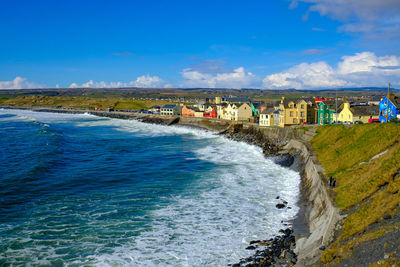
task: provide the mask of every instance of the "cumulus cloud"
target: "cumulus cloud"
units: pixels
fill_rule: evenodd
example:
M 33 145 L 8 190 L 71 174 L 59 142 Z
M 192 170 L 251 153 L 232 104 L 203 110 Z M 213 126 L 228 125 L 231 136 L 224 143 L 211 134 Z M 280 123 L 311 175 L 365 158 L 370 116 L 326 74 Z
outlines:
M 364 52 L 349 56 L 343 56 L 337 66 L 333 67 L 323 61 L 312 63 L 302 63 L 290 68 L 286 71 L 269 75 L 264 78 L 263 83 L 263 88 L 294 88 L 298 89 L 317 88 L 329 88 L 353 86 L 355 87 L 368 86 L 382 86 L 390 82 L 396 86 L 400 86 L 400 57 L 392 55 L 380 57 L 371 52 Z
M 43 85 L 32 82 L 30 82 L 25 78 L 18 76 L 13 79 L 14 80 L 8 81 L 0 81 L 0 89 L 28 89 L 41 88 L 45 87 Z
M 392 38 L 399 35 L 398 23 L 400 22 L 400 1 L 396 0 L 293 0 L 288 8 L 293 8 L 297 7 L 298 2 L 304 2 L 310 4 L 310 7 L 304 17 L 307 19 L 310 12 L 317 12 L 322 16 L 327 16 L 331 18 L 346 23 L 338 30 L 351 33 L 362 33 L 367 37 L 377 37 L 378 32 L 380 37 Z
M 181 73 L 184 80 L 182 86 L 194 88 L 195 87 L 216 88 L 232 88 L 236 89 L 245 88 L 251 88 L 260 80 L 257 76 L 250 72 L 246 72 L 243 67 L 239 67 L 230 72 L 218 73 L 214 74 L 205 72 L 201 72 L 197 70 L 190 68 L 184 69 Z
M 133 87 L 151 88 L 164 87 L 170 87 L 170 84 L 165 83 L 164 80 L 157 76 L 143 75 L 138 77 L 135 81 L 123 82 L 118 81 L 116 82 L 110 82 L 100 81 L 98 82 L 91 80 L 87 82 L 82 84 L 73 83 L 68 87 L 73 88 L 110 88 Z

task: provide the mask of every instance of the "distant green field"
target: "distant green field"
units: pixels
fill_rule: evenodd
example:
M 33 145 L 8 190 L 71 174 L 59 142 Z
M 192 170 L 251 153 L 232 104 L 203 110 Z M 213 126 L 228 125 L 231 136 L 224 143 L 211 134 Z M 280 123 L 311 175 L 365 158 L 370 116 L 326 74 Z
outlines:
M 335 200 L 339 208 L 349 214 L 343 221 L 343 228 L 341 234 L 332 247 L 323 252 L 322 262 L 327 263 L 333 261 L 337 262 L 350 254 L 353 247 L 360 242 L 376 238 L 387 232 L 394 231 L 398 226 L 385 225 L 374 231 L 367 231 L 367 227 L 381 220 L 385 214 L 393 215 L 399 212 L 398 206 L 400 202 L 400 177 L 396 176 L 400 169 L 400 123 L 389 123 L 387 124 L 364 124 L 347 127 L 340 125 L 319 127 L 316 135 L 312 141 L 312 145 L 322 166 L 326 172 L 326 177 L 332 176 L 337 179 L 337 186 L 334 190 L 336 196 Z
M 53 96 L 32 95 L 28 96 L 20 96 L 16 97 L 8 96 L 4 96 L 0 97 L 0 105 L 6 106 L 35 107 L 33 106 L 48 107 L 57 107 L 57 106 L 73 108 L 84 108 L 93 109 L 97 106 L 101 109 L 105 109 L 108 107 L 113 107 L 114 109 L 129 110 L 135 110 L 146 109 L 152 106 L 157 105 L 171 104 L 171 102 L 162 100 L 133 100 L 129 98 L 117 98 L 108 96 L 107 98 L 101 98 L 101 96 L 90 97 L 78 96 Z

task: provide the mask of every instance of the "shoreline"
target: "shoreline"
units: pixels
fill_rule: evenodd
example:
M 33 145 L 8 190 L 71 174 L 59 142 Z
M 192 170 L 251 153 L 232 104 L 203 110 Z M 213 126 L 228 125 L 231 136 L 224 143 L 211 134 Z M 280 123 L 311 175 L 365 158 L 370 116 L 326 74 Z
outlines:
M 293 266 L 305 266 L 316 262 L 321 254 L 320 247 L 328 245 L 332 238 L 336 228 L 336 224 L 340 219 L 332 204 L 329 199 L 324 196 L 322 198 L 317 195 L 311 196 L 311 188 L 316 187 L 319 195 L 321 190 L 326 192 L 324 185 L 320 176 L 322 168 L 317 164 L 307 140 L 305 131 L 298 131 L 294 128 L 264 128 L 255 124 L 221 120 L 217 119 L 141 114 L 122 112 L 112 112 L 85 110 L 36 107 L 16 107 L 0 106 L 4 109 L 18 109 L 44 112 L 74 114 L 83 114 L 87 113 L 96 116 L 123 119 L 133 119 L 148 123 L 167 125 L 175 125 L 199 128 L 213 131 L 230 139 L 255 145 L 261 147 L 265 156 L 274 158 L 276 164 L 289 168 L 299 173 L 301 178 L 299 199 L 296 204 L 300 209 L 293 220 L 287 223 L 290 227 L 286 229 L 281 229 L 282 236 L 277 235 L 274 239 L 260 241 L 260 240 L 251 241 L 248 248 L 256 250 L 254 255 L 230 266 L 243 266 L 249 264 L 256 266 L 267 263 L 276 266 Z M 328 215 L 331 219 L 327 227 L 321 227 L 321 216 L 323 221 L 327 219 L 325 211 L 315 211 L 315 206 L 325 207 L 330 206 Z M 292 241 L 284 244 L 288 239 Z M 270 250 L 274 253 L 265 253 Z M 261 243 L 262 246 L 254 246 Z M 269 246 L 264 246 L 268 242 Z M 315 203 L 316 198 L 318 203 Z

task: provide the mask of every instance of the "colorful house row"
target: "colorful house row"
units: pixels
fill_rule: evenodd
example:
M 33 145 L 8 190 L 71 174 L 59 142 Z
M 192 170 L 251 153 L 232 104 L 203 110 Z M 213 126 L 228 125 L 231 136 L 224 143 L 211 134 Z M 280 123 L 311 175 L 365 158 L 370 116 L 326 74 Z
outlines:
M 374 105 L 359 105 L 351 106 L 350 103 L 339 100 L 338 101 L 332 100 L 326 100 L 319 103 L 318 108 L 318 118 L 317 123 L 320 125 L 331 124 L 339 122 L 340 123 L 353 123 L 357 122 L 368 123 L 372 119 L 379 119 L 379 107 Z

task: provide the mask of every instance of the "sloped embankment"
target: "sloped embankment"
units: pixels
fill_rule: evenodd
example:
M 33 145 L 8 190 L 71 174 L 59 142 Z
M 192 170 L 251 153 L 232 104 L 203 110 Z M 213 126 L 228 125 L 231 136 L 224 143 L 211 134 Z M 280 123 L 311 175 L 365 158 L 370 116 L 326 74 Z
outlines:
M 322 253 L 321 262 L 331 265 L 365 266 L 369 264 L 376 265 L 385 264 L 400 263 L 400 243 L 398 239 L 400 232 L 400 130 L 400 124 L 388 123 L 390 124 L 373 124 L 355 125 L 351 127 L 339 126 L 330 126 L 318 127 L 316 135 L 311 142 L 313 148 L 321 165 L 325 171 L 325 180 L 332 176 L 337 180 L 336 187 L 330 189 L 331 198 L 335 200 L 343 216 L 342 227 L 332 244 Z

